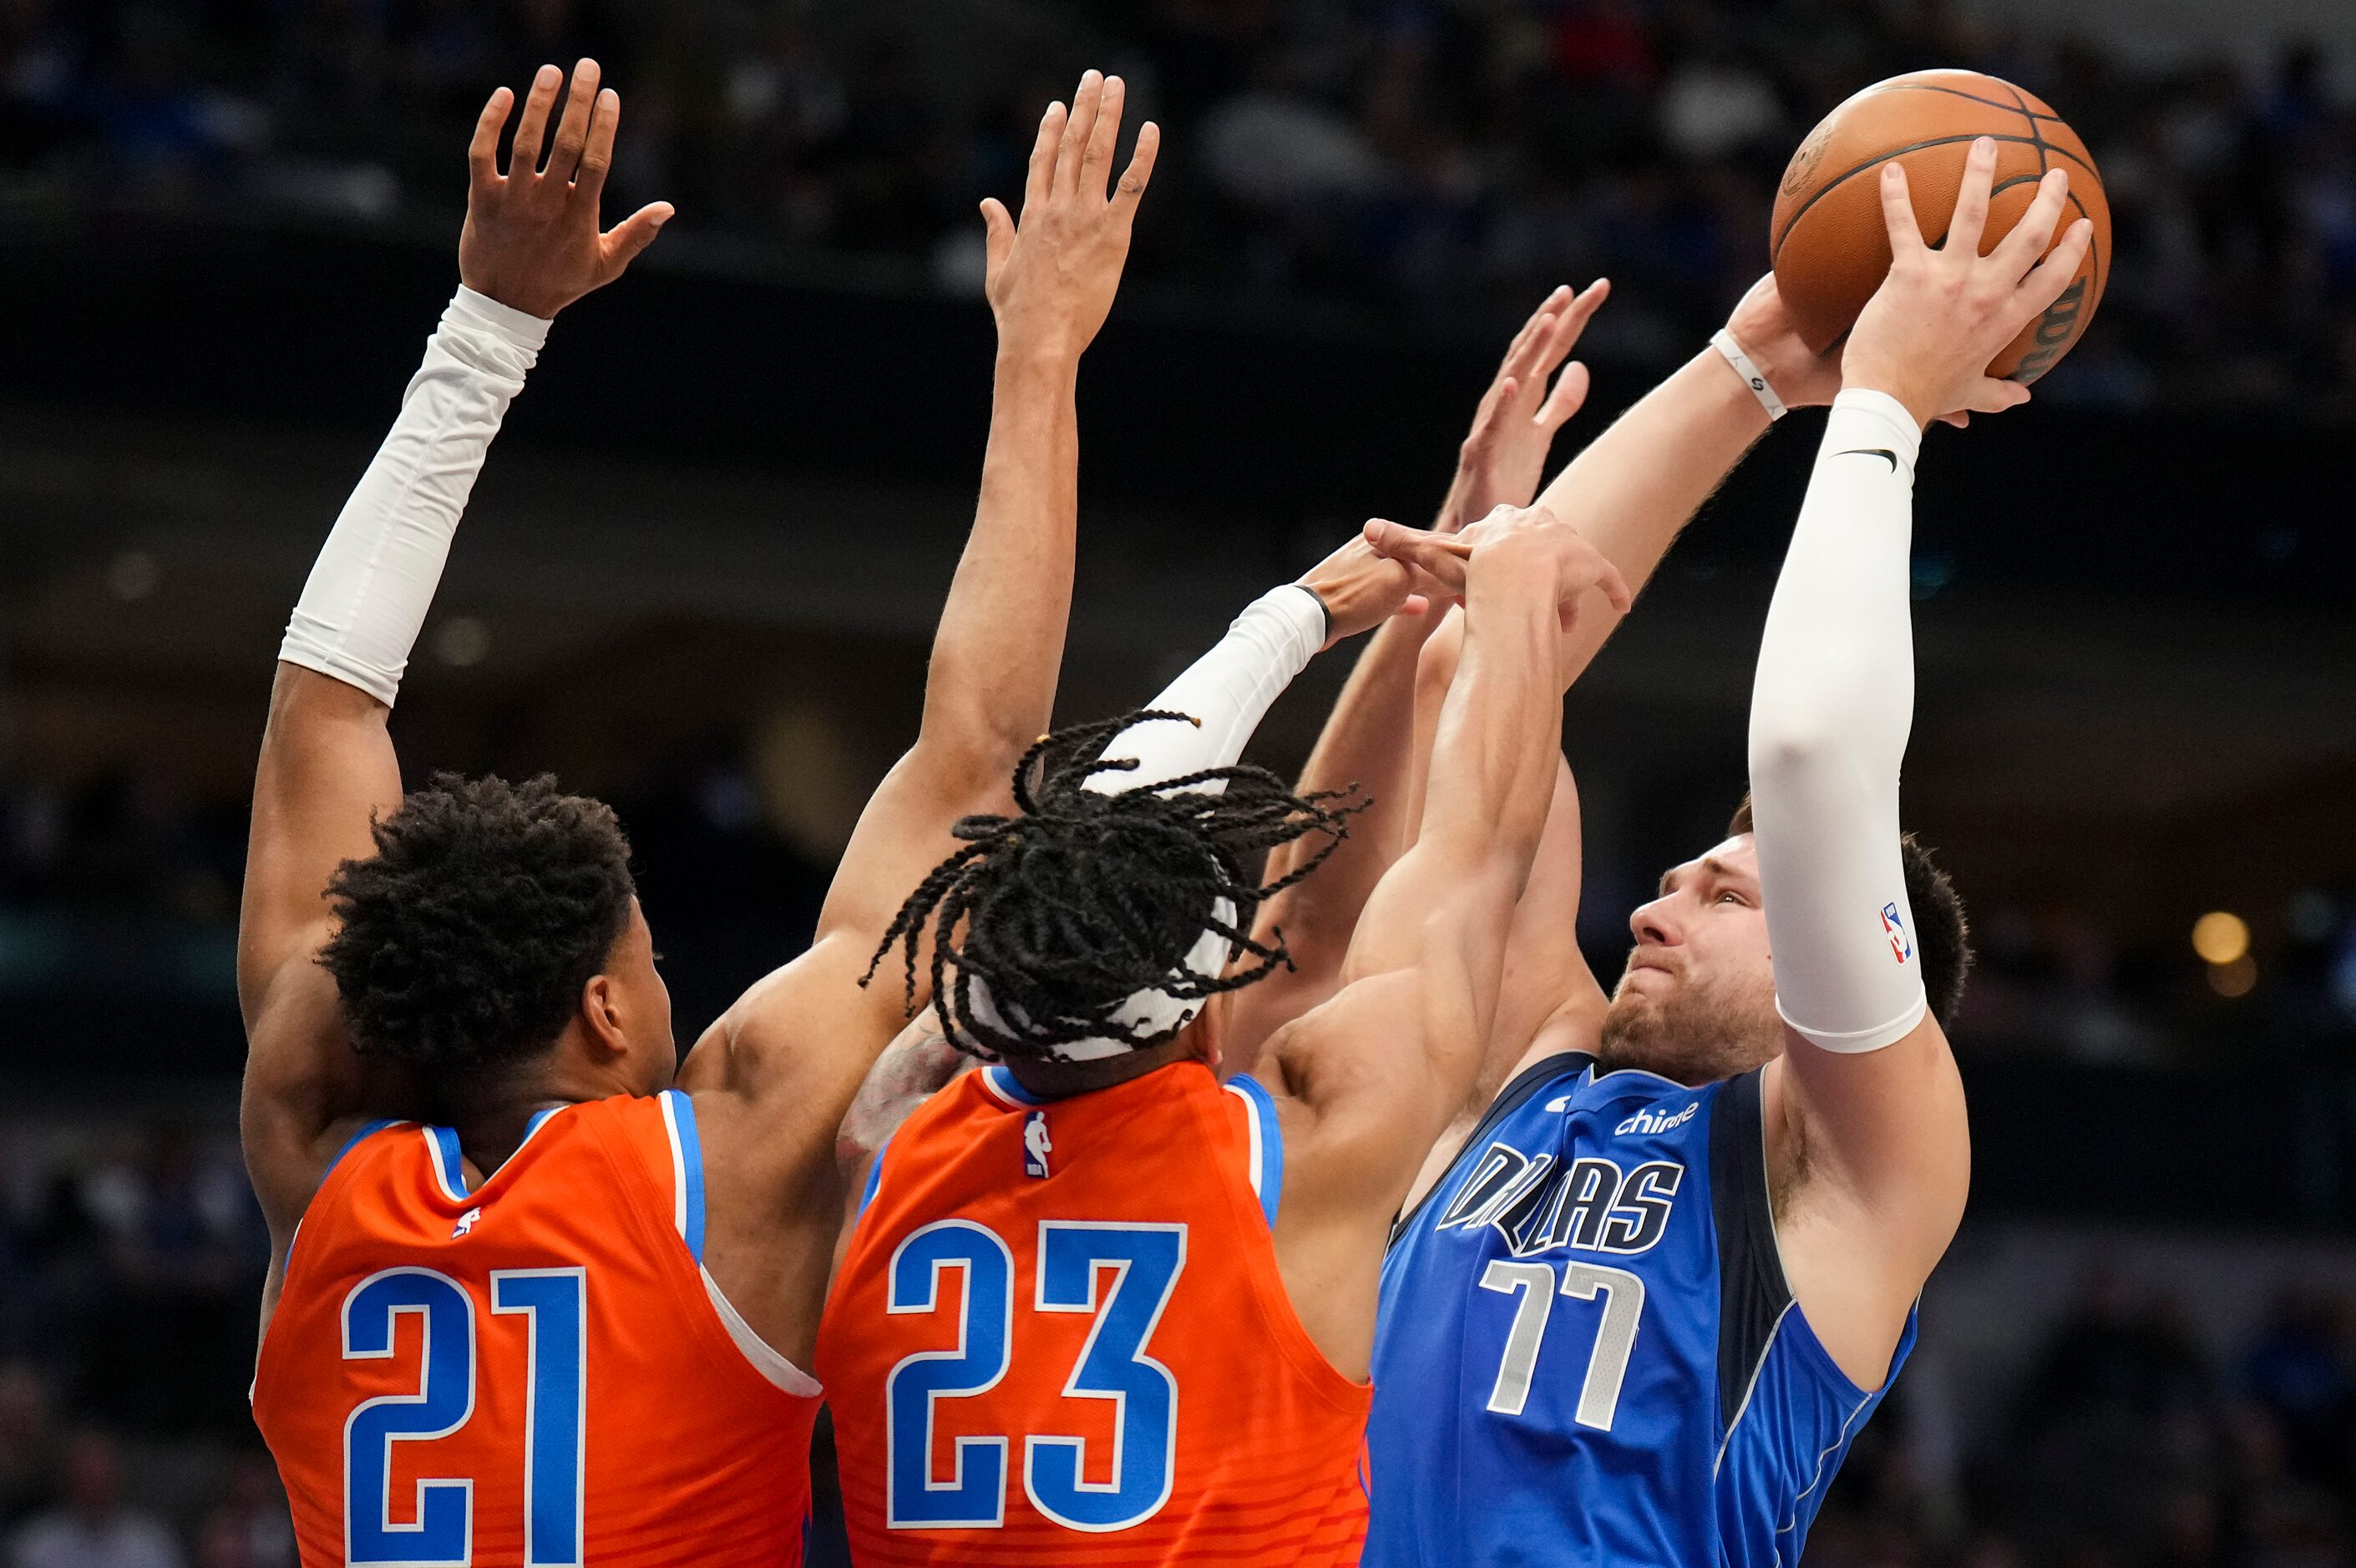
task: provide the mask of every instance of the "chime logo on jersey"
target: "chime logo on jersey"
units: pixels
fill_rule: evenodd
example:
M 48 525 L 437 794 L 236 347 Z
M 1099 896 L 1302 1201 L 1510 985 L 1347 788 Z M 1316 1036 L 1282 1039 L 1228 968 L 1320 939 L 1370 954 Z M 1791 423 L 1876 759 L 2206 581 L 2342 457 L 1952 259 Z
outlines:
M 1653 1109 L 1641 1110 L 1614 1127 L 1614 1136 L 1654 1135 L 1665 1133 L 1684 1125 L 1697 1114 L 1699 1104 L 1697 1100 L 1676 1113 Z
M 1882 923 L 1898 962 L 1904 963 L 1913 955 L 1913 950 L 1896 904 L 1892 902 L 1884 905 L 1881 912 Z
M 1550 1152 L 1529 1157 L 1506 1143 L 1492 1143 L 1436 1225 L 1436 1230 L 1494 1228 L 1516 1258 L 1563 1248 L 1622 1254 L 1645 1253 L 1661 1241 L 1687 1170 L 1683 1164 L 1665 1160 L 1646 1162 L 1625 1171 L 1614 1159 L 1583 1157 L 1561 1167 Z
M 1033 1111 L 1026 1117 L 1023 1138 L 1025 1175 L 1043 1179 L 1050 1174 L 1048 1157 L 1053 1148 L 1044 1111 Z

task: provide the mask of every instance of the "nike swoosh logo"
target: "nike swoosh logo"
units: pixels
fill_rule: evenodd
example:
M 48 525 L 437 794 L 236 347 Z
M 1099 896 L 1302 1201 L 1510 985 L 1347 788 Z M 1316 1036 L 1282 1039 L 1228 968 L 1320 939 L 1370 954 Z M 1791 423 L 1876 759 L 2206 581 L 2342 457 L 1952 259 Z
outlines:
M 1838 455 L 1863 455 L 1879 456 L 1887 460 L 1893 475 L 1899 466 L 1895 453 L 1889 449 L 1847 449 Z

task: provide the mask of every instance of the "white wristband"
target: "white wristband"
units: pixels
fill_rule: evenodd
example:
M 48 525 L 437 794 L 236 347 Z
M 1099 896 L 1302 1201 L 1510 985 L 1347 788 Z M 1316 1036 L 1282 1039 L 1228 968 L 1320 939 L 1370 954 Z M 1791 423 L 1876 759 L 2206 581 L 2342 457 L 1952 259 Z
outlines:
M 1767 379 L 1733 337 L 1729 329 L 1721 328 L 1710 339 L 1711 345 L 1722 355 L 1756 397 L 1772 421 L 1780 421 L 1789 411 Z

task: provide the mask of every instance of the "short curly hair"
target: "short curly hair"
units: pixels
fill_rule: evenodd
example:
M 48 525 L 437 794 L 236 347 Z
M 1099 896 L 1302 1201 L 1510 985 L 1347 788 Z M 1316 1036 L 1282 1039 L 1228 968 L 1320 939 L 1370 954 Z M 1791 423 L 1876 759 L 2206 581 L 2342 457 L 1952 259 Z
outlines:
M 341 863 L 327 886 L 338 928 L 317 960 L 334 976 L 353 1048 L 455 1078 L 478 1077 L 546 1050 L 558 1038 L 627 925 L 634 891 L 627 842 L 611 808 L 595 800 L 562 793 L 549 774 L 517 784 L 497 776 L 468 779 L 445 772 L 406 795 L 397 811 L 371 824 L 376 855 Z

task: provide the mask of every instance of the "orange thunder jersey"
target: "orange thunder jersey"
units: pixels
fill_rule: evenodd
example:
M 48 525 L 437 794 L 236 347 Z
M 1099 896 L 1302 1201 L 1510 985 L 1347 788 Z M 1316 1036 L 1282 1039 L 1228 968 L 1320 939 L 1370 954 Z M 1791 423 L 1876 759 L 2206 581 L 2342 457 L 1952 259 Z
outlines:
M 818 1386 L 756 1339 L 701 1270 L 704 1180 L 691 1098 L 672 1090 L 542 1112 L 516 1154 L 469 1193 L 455 1134 L 408 1122 L 365 1127 L 330 1171 L 299 1226 L 259 1360 L 252 1406 L 288 1491 L 303 1564 L 514 1565 L 794 1564 L 800 1561 L 809 1507 L 809 1445 Z
M 1355 1564 L 1368 1509 L 1359 1464 L 1372 1391 L 1334 1371 L 1298 1321 L 1279 1275 L 1271 1236 L 1284 1161 L 1273 1104 L 1259 1084 L 1241 1079 L 1223 1091 L 1206 1067 L 1188 1061 L 1100 1092 L 1042 1104 L 1000 1066 L 968 1073 L 917 1111 L 884 1149 L 821 1326 L 817 1365 L 830 1391 L 850 1537 L 861 1568 L 906 1564 Z

